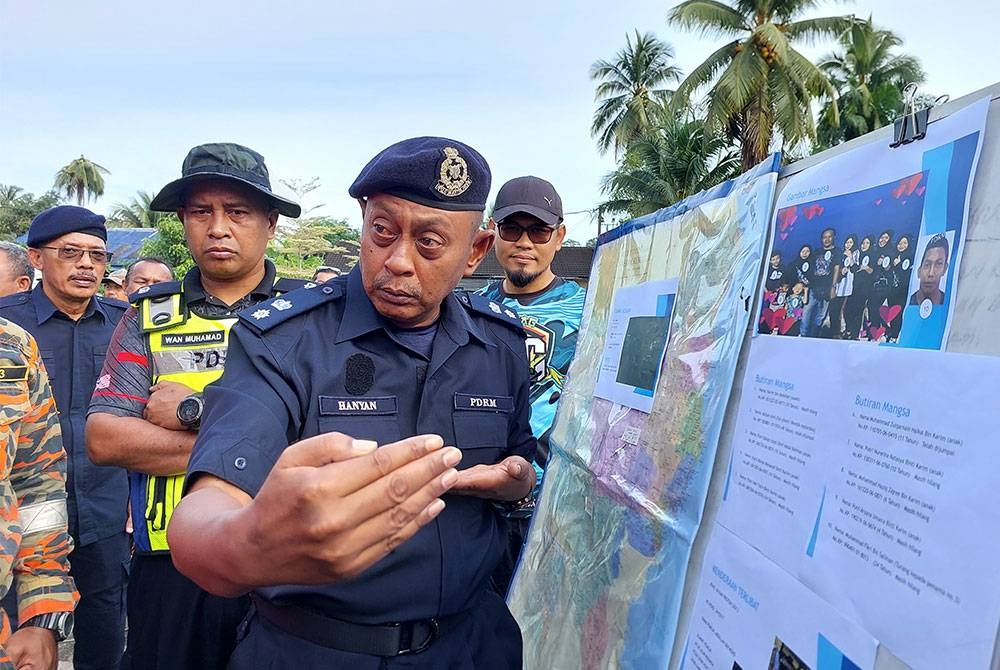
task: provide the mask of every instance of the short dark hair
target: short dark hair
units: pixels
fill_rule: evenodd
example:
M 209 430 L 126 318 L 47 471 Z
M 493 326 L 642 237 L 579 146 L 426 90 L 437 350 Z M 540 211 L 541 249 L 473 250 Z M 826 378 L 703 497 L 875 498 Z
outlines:
M 946 261 L 948 260 L 950 247 L 947 237 L 944 233 L 939 233 L 932 236 L 925 247 L 921 260 L 921 265 L 925 259 L 928 253 L 931 249 L 938 248 L 943 249 Z
M 315 281 L 319 273 L 324 272 L 330 272 L 335 273 L 336 276 L 340 276 L 342 274 L 340 270 L 334 267 L 325 265 L 316 267 L 312 276 L 312 280 Z
M 125 277 L 125 285 L 128 286 L 132 278 L 134 269 L 139 263 L 148 262 L 160 264 L 168 269 L 172 278 L 174 275 L 174 269 L 168 262 L 159 257 L 153 256 L 145 256 L 138 259 L 130 265 L 128 267 Z
M 0 251 L 6 252 L 8 262 L 11 272 L 14 277 L 26 276 L 32 279 L 34 278 L 34 269 L 28 257 L 27 250 L 23 247 L 15 243 L 4 241 L 0 241 Z

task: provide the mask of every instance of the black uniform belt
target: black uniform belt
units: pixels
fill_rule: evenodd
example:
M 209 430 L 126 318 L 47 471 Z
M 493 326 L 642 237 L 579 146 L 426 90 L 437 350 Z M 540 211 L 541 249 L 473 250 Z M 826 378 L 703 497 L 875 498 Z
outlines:
M 438 637 L 453 629 L 469 615 L 466 611 L 444 617 L 388 624 L 367 625 L 330 618 L 299 606 L 273 603 L 252 593 L 251 598 L 259 614 L 270 623 L 285 633 L 321 646 L 347 652 L 380 656 L 395 656 L 423 651 Z

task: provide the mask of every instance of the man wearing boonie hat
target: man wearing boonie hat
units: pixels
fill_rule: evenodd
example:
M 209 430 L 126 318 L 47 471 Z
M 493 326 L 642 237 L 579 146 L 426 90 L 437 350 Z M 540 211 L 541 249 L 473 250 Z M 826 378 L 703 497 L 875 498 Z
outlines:
M 541 490 L 543 473 L 549 451 L 549 438 L 559 399 L 574 354 L 584 306 L 585 290 L 575 282 L 556 276 L 551 267 L 555 255 L 561 248 L 566 234 L 561 198 L 550 181 L 534 176 L 524 176 L 509 180 L 499 190 L 489 225 L 496 235 L 494 251 L 506 277 L 480 289 L 479 294 L 518 312 L 527 335 L 527 346 L 532 389 L 531 425 L 539 444 L 534 465 L 537 475 L 536 494 Z M 498 591 L 506 594 L 535 508 L 533 498 L 512 512 L 510 545 L 493 578 Z
M 89 461 L 84 442 L 86 407 L 104 361 L 109 341 L 127 305 L 96 295 L 111 256 L 106 250 L 105 217 L 81 207 L 62 205 L 45 210 L 33 219 L 26 238 L 30 263 L 42 272 L 42 281 L 33 290 L 0 299 L 0 316 L 20 325 L 35 338 L 53 389 L 67 460 L 67 509 L 70 534 L 74 544 L 70 572 L 82 597 L 74 614 L 28 622 L 52 629 L 58 640 L 73 631 L 75 669 L 117 669 L 124 644 L 124 604 L 125 572 L 122 565 L 128 560 L 130 542 L 125 530 L 128 486 L 125 470 L 117 467 L 100 467 Z
M 103 293 L 105 297 L 122 301 L 128 303 L 128 296 L 124 289 L 125 281 L 127 270 L 123 268 L 112 272 L 103 278 L 102 282 L 104 291 Z
M 237 312 L 305 283 L 277 279 L 274 265 L 264 257 L 267 245 L 273 237 L 279 213 L 297 218 L 300 206 L 274 193 L 262 155 L 248 148 L 228 142 L 193 147 L 182 164 L 182 177 L 164 186 L 151 202 L 152 210 L 176 212 L 183 224 L 188 247 L 196 264 L 181 281 L 167 281 L 140 287 L 132 296 L 135 306 L 127 312 L 110 345 L 107 360 L 91 401 L 87 427 L 89 453 L 96 463 L 120 465 L 129 469 L 135 547 L 128 587 L 128 640 L 121 670 L 223 668 L 235 644 L 236 629 L 249 608 L 248 598 L 224 599 L 207 593 L 177 571 L 171 560 L 166 531 L 183 486 L 183 476 L 203 408 L 202 389 L 221 375 L 227 360 L 229 329 L 237 322 Z
M 345 275 L 244 311 L 233 335 L 225 376 L 206 391 L 207 409 L 188 469 L 188 494 L 176 511 L 169 536 L 179 568 L 211 591 L 229 595 L 251 591 L 255 607 L 229 665 L 235 670 L 264 667 L 437 668 L 520 668 L 521 633 L 501 597 L 489 588 L 489 576 L 504 550 L 506 527 L 500 509 L 530 494 L 536 477 L 530 463 L 536 446 L 528 420 L 528 373 L 522 327 L 515 312 L 474 294 L 453 292 L 462 277 L 471 275 L 492 245 L 492 235 L 481 227 L 491 176 L 483 156 L 462 142 L 435 136 L 402 140 L 379 153 L 364 168 L 348 192 L 360 202 L 363 219 L 358 266 Z

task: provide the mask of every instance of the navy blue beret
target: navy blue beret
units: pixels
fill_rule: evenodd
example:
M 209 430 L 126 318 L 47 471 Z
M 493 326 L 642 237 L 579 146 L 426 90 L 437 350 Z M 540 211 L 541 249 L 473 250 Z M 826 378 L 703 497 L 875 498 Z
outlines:
M 379 194 L 387 194 L 433 208 L 454 211 L 484 211 L 491 184 L 491 174 L 488 164 L 481 154 L 464 143 L 442 137 L 419 137 L 401 141 L 383 150 L 365 166 L 349 189 L 349 194 L 356 199 Z
M 27 234 L 26 246 L 36 248 L 65 234 L 77 232 L 98 237 L 106 242 L 107 238 L 107 231 L 105 225 L 106 218 L 83 207 L 60 205 L 46 210 L 37 215 L 32 221 Z

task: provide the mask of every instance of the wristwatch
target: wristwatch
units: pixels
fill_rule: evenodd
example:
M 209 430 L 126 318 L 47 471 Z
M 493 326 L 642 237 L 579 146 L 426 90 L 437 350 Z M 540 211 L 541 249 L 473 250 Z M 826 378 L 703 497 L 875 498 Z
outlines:
M 25 622 L 24 626 L 29 626 L 43 628 L 50 630 L 54 633 L 57 642 L 61 642 L 67 639 L 72 635 L 74 620 L 72 612 L 53 612 L 33 617 Z
M 200 427 L 200 422 L 203 413 L 204 405 L 202 394 L 198 393 L 194 393 L 182 399 L 178 404 L 176 412 L 177 417 L 180 423 L 185 427 L 192 430 L 196 430 Z
M 500 512 L 505 517 L 509 519 L 526 519 L 532 516 L 535 509 L 535 503 L 534 492 L 532 491 L 522 499 L 515 501 L 494 501 L 494 505 Z

